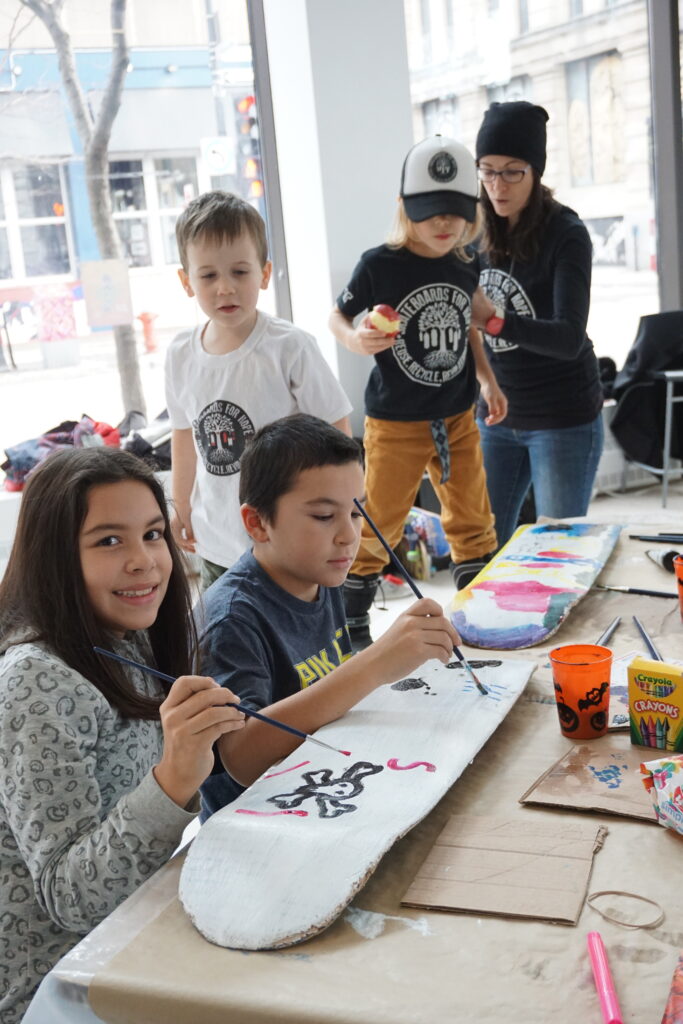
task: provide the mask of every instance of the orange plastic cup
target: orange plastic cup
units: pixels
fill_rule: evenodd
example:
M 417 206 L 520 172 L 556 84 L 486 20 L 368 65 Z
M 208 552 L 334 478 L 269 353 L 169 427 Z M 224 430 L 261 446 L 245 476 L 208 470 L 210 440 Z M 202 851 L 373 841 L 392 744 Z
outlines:
M 564 736 L 571 739 L 590 739 L 602 736 L 607 732 L 609 717 L 609 700 L 612 651 L 604 646 L 585 644 L 560 646 L 550 652 L 550 656 L 560 728 Z
M 674 568 L 676 576 L 681 618 L 683 621 L 683 557 L 680 554 L 673 559 Z

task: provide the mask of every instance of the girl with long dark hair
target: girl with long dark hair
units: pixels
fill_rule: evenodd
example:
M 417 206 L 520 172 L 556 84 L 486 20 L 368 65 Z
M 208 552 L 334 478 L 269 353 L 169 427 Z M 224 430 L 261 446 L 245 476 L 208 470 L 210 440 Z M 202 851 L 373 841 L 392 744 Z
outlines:
M 129 453 L 103 448 L 54 452 L 31 476 L 24 492 L 15 540 L 0 591 L 0 915 L 4 952 L 0 962 L 0 1017 L 4 1024 L 19 1022 L 40 980 L 50 967 L 170 857 L 199 808 L 197 790 L 213 768 L 213 744 L 221 735 L 243 725 L 244 715 L 226 704 L 238 698 L 208 678 L 191 675 L 195 657 L 195 640 L 185 574 L 171 534 L 162 487 L 143 462 Z M 178 677 L 172 685 L 94 653 L 96 645 Z

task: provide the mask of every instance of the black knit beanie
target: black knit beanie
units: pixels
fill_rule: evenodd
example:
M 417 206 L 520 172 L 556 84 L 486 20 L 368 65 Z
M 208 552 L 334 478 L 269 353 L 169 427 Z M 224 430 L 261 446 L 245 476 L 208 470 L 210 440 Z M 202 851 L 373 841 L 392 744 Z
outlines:
M 494 102 L 486 112 L 476 140 L 476 160 L 491 155 L 507 156 L 527 161 L 542 176 L 546 162 L 546 123 L 548 119 L 548 112 L 542 107 L 523 100 L 502 103 Z

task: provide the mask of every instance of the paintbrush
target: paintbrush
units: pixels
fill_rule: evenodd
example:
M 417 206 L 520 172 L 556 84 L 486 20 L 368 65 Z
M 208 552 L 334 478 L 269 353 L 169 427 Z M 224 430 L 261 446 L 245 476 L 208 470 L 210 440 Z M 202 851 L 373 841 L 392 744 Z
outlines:
M 359 501 L 354 497 L 354 503 L 371 528 L 389 556 L 392 563 L 405 579 L 418 600 L 423 599 L 422 594 L 407 570 L 390 547 L 377 526 Z M 454 653 L 482 695 L 487 695 L 488 691 L 476 676 L 471 667 L 457 645 L 454 645 Z
M 229 703 L 224 706 L 237 708 L 249 717 L 251 717 L 322 747 L 326 749 L 349 757 L 352 752 L 336 748 L 320 740 L 301 730 L 236 703 Z M 176 681 L 174 677 L 157 669 L 119 655 L 109 650 L 94 646 L 93 650 L 99 654 L 153 675 L 172 684 Z
M 596 645 L 605 645 L 609 640 L 621 622 L 621 617 L 619 616 L 612 621 L 596 641 Z
M 671 533 L 661 533 L 657 535 L 629 535 L 629 539 L 634 539 L 658 543 L 683 543 L 683 534 Z
M 674 593 L 638 588 L 635 588 L 622 585 L 616 585 L 596 584 L 596 589 L 609 591 L 613 591 L 632 594 L 665 598 L 676 599 L 678 595 Z
M 634 623 L 638 629 L 653 659 L 661 661 L 663 660 L 661 655 L 658 651 L 649 635 L 642 624 L 635 615 L 632 617 Z

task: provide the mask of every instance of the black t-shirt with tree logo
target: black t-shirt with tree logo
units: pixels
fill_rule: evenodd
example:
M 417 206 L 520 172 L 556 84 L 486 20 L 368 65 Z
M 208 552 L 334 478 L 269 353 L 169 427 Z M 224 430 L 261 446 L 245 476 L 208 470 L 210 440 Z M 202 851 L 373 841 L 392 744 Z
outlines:
M 337 302 L 340 312 L 352 318 L 378 304 L 388 304 L 401 315 L 401 327 L 393 347 L 377 355 L 365 392 L 366 413 L 374 418 L 407 421 L 436 419 L 461 414 L 472 406 L 477 391 L 474 361 L 468 342 L 471 313 L 471 297 L 478 284 L 479 262 L 475 253 L 469 264 L 452 254 L 436 259 L 418 256 L 405 248 L 394 249 L 383 245 L 364 253 Z

